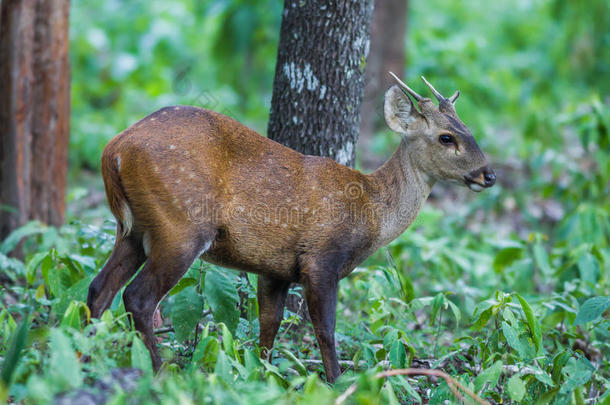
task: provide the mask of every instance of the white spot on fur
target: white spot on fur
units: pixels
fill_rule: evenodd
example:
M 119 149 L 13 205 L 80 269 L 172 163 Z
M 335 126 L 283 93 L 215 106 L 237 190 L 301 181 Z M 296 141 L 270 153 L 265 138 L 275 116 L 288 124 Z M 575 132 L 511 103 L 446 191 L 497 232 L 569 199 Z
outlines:
M 120 171 L 121 167 L 121 157 L 119 156 L 118 155 L 116 159 L 117 165 L 117 170 Z
M 319 99 L 323 99 L 326 93 L 326 87 L 325 85 L 321 85 L 320 90 L 320 92 Z
M 298 119 L 295 115 L 294 117 L 293 115 L 292 120 L 294 124 L 298 124 Z
M 150 121 L 154 121 L 157 119 L 155 118 L 151 118 Z
M 173 149 L 172 150 L 176 148 L 175 145 L 171 144 L 169 147 L 169 149 Z
M 354 146 L 352 142 L 347 142 L 341 149 L 337 151 L 336 158 L 336 160 L 340 163 L 344 165 L 347 165 L 351 159 L 353 153 L 354 147 Z
M 178 110 L 181 108 L 179 107 L 175 107 L 174 110 Z

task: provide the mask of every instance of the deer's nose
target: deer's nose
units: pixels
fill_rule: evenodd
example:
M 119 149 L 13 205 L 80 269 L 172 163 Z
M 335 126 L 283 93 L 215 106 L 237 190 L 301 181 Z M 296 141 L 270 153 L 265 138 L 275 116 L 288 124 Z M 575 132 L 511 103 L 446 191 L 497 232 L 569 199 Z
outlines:
M 485 168 L 483 174 L 485 187 L 490 187 L 494 185 L 496 180 L 496 176 L 493 170 L 488 168 Z

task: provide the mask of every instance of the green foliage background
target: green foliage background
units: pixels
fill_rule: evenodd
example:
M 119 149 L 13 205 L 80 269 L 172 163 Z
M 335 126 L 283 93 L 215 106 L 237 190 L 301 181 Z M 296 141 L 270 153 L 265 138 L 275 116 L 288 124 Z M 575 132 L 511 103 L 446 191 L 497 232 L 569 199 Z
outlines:
M 197 105 L 220 111 L 264 133 L 269 111 L 282 4 L 279 0 L 249 1 L 72 0 L 71 17 L 72 103 L 70 223 L 59 230 L 31 222 L 0 243 L 0 267 L 3 277 L 0 301 L 1 399 L 37 404 L 89 393 L 112 402 L 249 403 L 331 403 L 353 383 L 358 387 L 346 402 L 365 404 L 457 401 L 444 382 L 396 377 L 384 381 L 374 376 L 380 369 L 409 367 L 415 357 L 423 367 L 443 369 L 484 398 L 495 403 L 609 403 L 610 220 L 610 111 L 610 7 L 607 1 L 515 0 L 492 2 L 482 0 L 409 2 L 406 79 L 416 90 L 424 91 L 417 77 L 423 74 L 443 92 L 463 91 L 456 107 L 497 170 L 498 185 L 480 195 L 439 185 L 414 225 L 386 250 L 377 253 L 340 285 L 337 332 L 339 357 L 354 363 L 333 388 L 317 377 L 319 355 L 311 329 L 299 314 L 286 313 L 272 362 L 258 360 L 255 281 L 197 261 L 162 305 L 163 317 L 174 329 L 160 335 L 166 365 L 160 375 L 152 376 L 148 354 L 130 326 L 119 296 L 104 317 L 87 325 L 86 291 L 89 283 L 107 259 L 114 241 L 114 223 L 100 195 L 99 155 L 110 137 L 159 107 L 175 104 Z M 382 130 L 376 137 L 375 152 L 387 156 L 397 141 L 395 135 Z M 116 369 L 131 367 L 142 370 L 139 379 L 117 374 Z M 24 259 L 10 257 L 19 240 L 24 240 Z

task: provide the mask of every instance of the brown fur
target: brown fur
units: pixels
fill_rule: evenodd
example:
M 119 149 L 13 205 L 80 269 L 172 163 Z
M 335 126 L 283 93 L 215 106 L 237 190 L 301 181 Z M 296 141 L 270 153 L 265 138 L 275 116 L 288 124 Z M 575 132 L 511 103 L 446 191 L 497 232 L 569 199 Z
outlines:
M 117 240 L 113 255 L 90 287 L 88 302 L 94 316 L 99 316 L 109 306 L 113 296 L 146 259 L 146 265 L 124 292 L 125 304 L 151 353 L 156 368 L 160 363 L 152 335 L 152 315 L 158 303 L 198 256 L 213 263 L 259 274 L 258 290 L 262 347 L 270 349 L 279 326 L 289 282 L 299 282 L 304 285 L 311 318 L 321 351 L 328 380 L 333 381 L 340 373 L 334 346 L 335 311 L 338 282 L 373 252 L 402 233 L 414 219 L 437 179 L 446 179 L 467 184 L 466 178 L 474 178 L 487 165 L 472 136 L 453 111 L 442 112 L 427 99 L 420 102 L 419 113 L 408 98 L 394 87 L 387 92 L 385 111 L 389 126 L 405 135 L 401 145 L 389 161 L 372 174 L 367 175 L 322 157 L 306 156 L 264 137 L 222 114 L 194 107 L 170 107 L 159 110 L 124 131 L 109 142 L 102 155 L 102 171 L 110 208 L 118 221 Z M 438 132 L 452 134 L 461 141 L 454 148 L 438 144 Z

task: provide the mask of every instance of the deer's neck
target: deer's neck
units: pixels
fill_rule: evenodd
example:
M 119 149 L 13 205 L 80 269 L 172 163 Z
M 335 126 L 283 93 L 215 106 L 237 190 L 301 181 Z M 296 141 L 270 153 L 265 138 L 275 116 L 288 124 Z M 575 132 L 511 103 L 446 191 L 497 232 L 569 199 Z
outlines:
M 399 147 L 387 162 L 368 176 L 378 185 L 379 192 L 376 199 L 376 204 L 379 208 L 377 214 L 380 218 L 380 234 L 376 244 L 378 248 L 392 241 L 407 229 L 411 225 L 430 193 L 434 180 L 423 172 L 417 162 L 417 151 L 410 151 L 407 138 L 403 138 Z

